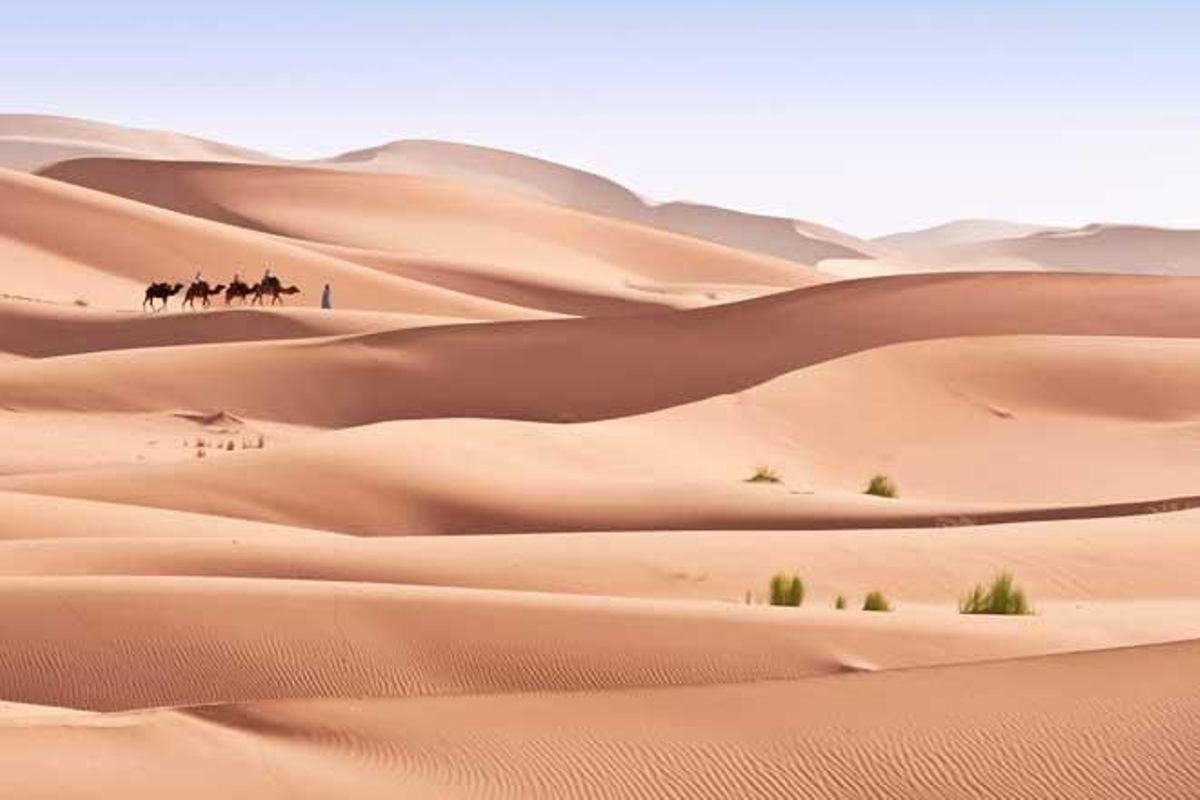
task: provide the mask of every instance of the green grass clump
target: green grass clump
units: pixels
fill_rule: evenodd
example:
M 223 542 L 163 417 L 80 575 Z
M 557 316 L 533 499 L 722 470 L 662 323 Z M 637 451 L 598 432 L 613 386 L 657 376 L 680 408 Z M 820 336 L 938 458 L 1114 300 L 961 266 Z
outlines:
M 978 584 L 964 597 L 960 600 L 959 607 L 960 614 L 1028 615 L 1033 613 L 1024 591 L 1015 585 L 1011 573 L 1002 572 L 994 578 L 989 588 L 985 590 L 983 586 Z
M 759 466 L 751 477 L 747 479 L 747 482 L 756 483 L 782 483 L 782 478 L 776 470 L 770 467 L 764 466 Z
M 781 572 L 772 577 L 770 584 L 770 605 L 798 607 L 803 603 L 804 595 L 804 584 L 798 575 L 788 575 Z
M 845 597 L 839 594 L 835 600 L 834 606 L 836 610 L 845 610 L 847 606 L 847 602 Z
M 880 590 L 873 590 L 865 596 L 863 611 L 884 612 L 890 612 L 892 607 Z
M 864 494 L 886 498 L 894 498 L 898 496 L 898 489 L 894 481 L 886 475 L 878 474 L 871 478 L 865 490 Z

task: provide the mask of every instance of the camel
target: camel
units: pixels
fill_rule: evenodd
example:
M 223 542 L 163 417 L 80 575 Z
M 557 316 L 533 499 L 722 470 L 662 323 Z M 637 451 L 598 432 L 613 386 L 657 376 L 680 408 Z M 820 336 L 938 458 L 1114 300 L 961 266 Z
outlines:
M 268 294 L 271 298 L 271 305 L 282 304 L 281 295 L 293 295 L 302 292 L 298 287 L 294 285 L 283 287 L 277 279 L 273 280 L 265 283 L 256 284 L 253 288 L 253 303 L 261 305 L 263 297 Z
M 196 298 L 200 298 L 202 302 L 202 307 L 208 307 L 210 303 L 209 297 L 219 294 L 225 290 L 224 284 L 210 288 L 206 281 L 201 280 L 192 284 L 188 289 L 182 304 L 185 307 L 191 306 L 194 309 L 194 302 Z
M 143 311 L 145 311 L 148 302 L 152 311 L 159 310 L 166 310 L 169 298 L 179 293 L 183 288 L 183 284 L 179 283 L 172 285 L 165 282 L 154 282 L 146 289 L 143 304 Z M 156 309 L 154 303 L 156 299 L 161 299 L 163 303 L 161 309 Z
M 225 292 L 225 301 L 226 305 L 230 305 L 233 299 L 240 298 L 244 305 L 246 298 L 254 293 L 256 287 L 247 284 L 239 279 L 235 279 L 228 287 Z

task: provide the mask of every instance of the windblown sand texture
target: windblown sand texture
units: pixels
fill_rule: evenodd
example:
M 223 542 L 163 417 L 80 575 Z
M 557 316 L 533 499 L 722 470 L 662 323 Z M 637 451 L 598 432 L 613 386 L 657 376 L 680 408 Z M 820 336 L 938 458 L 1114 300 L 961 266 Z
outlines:
M 1200 277 L 1200 233 L 1107 225 L 1075 229 L 976 221 L 867 241 L 817 225 L 687 204 L 653 204 L 601 177 L 513 154 L 444 143 L 406 142 L 303 163 L 182 136 L 53 118 L 0 116 L 0 797 L 7 798 L 1190 798 L 1200 796 Z M 240 304 L 143 312 L 143 289 L 152 281 L 256 279 L 267 266 L 301 291 L 273 308 Z M 1037 613 L 1022 617 L 959 615 L 958 598 L 1002 570 L 1014 573 Z M 766 605 L 769 579 L 779 570 L 802 575 L 807 593 L 800 609 Z M 899 485 L 893 499 L 863 494 L 875 473 Z M 873 588 L 891 600 L 891 614 L 858 610 Z M 324 284 L 331 284 L 333 311 L 318 308 Z

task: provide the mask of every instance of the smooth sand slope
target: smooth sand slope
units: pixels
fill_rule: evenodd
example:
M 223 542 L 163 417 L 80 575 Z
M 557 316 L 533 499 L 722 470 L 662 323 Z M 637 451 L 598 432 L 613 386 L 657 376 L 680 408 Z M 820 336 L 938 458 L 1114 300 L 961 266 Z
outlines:
M 162 474 L 157 468 L 24 479 L 9 483 L 26 489 L 192 509 L 363 533 L 603 529 L 639 527 L 773 527 L 952 522 L 965 515 L 978 522 L 1018 515 L 1127 513 L 1191 495 L 1194 482 L 1188 420 L 1195 415 L 1194 340 L 1024 338 L 925 342 L 880 350 L 803 370 L 733 397 L 720 397 L 646 416 L 570 426 L 459 420 L 385 425 L 288 446 L 272 432 L 270 453 L 216 454 L 223 460 L 198 463 L 178 439 L 206 435 L 218 443 L 243 441 L 260 427 L 236 424 L 221 432 L 182 419 L 154 434 L 166 447 L 148 448 L 140 417 L 96 418 L 93 424 L 61 411 L 49 437 L 65 436 L 70 426 L 132 460 L 189 461 Z M 905 502 L 885 503 L 854 497 L 866 477 L 882 468 L 904 483 Z M 782 471 L 787 489 L 746 485 L 743 479 L 764 462 Z M 1155 382 L 1157 394 L 1111 392 L 1110 382 L 1132 384 L 1141 378 Z M 296 493 L 309 475 L 326 475 L 319 493 Z M 1109 470 L 1103 454 L 1123 451 L 1126 471 Z M 706 436 L 689 440 L 687 430 L 705 429 Z M 647 464 L 642 452 L 661 454 Z
M 266 263 L 308 291 L 292 301 L 311 305 L 319 302 L 319 288 L 325 281 L 337 284 L 340 299 L 354 308 L 485 319 L 537 316 L 535 312 L 388 275 L 239 228 L 183 215 L 41 177 L 0 170 L 0 199 L 7 211 L 0 220 L 0 258 L 14 267 L 5 277 L 5 294 L 64 303 L 81 302 L 101 307 L 140 311 L 145 286 L 154 281 L 190 282 L 197 269 L 205 268 L 214 282 L 227 280 L 236 268 L 257 279 L 254 271 Z M 183 297 L 177 294 L 172 303 L 177 309 Z
M 341 169 L 428 176 L 493 188 L 508 193 L 680 233 L 805 264 L 815 264 L 827 258 L 863 259 L 879 255 L 887 249 L 831 228 L 797 220 L 750 214 L 698 203 L 649 201 L 627 188 L 601 176 L 540 159 L 490 148 L 448 142 L 408 140 L 342 154 L 323 162 Z
M 194 344 L 310 338 L 387 331 L 442 324 L 459 324 L 469 321 L 461 318 L 364 311 L 349 311 L 335 315 L 322 314 L 311 308 L 263 309 L 239 304 L 218 314 L 153 314 L 113 311 L 80 306 L 0 298 L 0 351 L 15 356 L 41 358 L 84 353 Z
M 0 479 L 2 488 L 186 510 L 367 535 L 576 530 L 858 527 L 978 523 L 1017 519 L 1124 515 L 1195 504 L 1194 424 L 1200 380 L 1188 366 L 1200 357 L 1198 340 L 1034 338 L 945 340 L 875 350 L 793 373 L 733 396 L 723 396 L 646 415 L 575 425 L 483 420 L 416 420 L 387 423 L 295 441 L 273 435 L 270 449 L 224 453 L 200 460 L 178 442 L 184 422 L 157 436 L 168 444 L 152 450 L 153 464 Z M 859 494 L 868 478 L 882 470 L 904 486 L 903 499 L 888 503 Z M 145 433 L 105 422 L 105 427 L 123 431 L 125 451 L 143 460 Z M 745 482 L 764 463 L 785 477 L 780 487 Z M 1154 382 L 1156 394 L 1114 392 L 1111 384 L 1132 385 L 1139 380 Z M 243 441 L 248 429 L 238 426 L 214 441 Z M 1104 459 L 1109 452 L 1122 452 L 1123 470 L 1112 470 Z M 285 396 L 294 402 L 313 396 L 293 388 Z
M 757 256 L 694 239 L 440 179 L 379 174 L 354 174 L 306 168 L 105 160 L 67 162 L 42 172 L 46 176 L 184 213 L 305 242 L 350 248 L 339 253 L 352 259 L 354 249 L 392 255 L 392 259 L 371 258 L 368 265 L 405 275 L 405 261 L 415 259 L 418 279 L 436 273 L 439 264 L 461 291 L 464 272 L 486 275 L 493 266 L 502 278 L 519 274 L 552 290 L 628 298 L 632 309 L 634 301 L 667 303 L 675 294 L 667 290 L 674 284 L 754 284 L 774 290 L 807 285 L 825 280 L 816 270 L 779 259 Z
M 681 202 L 657 203 L 646 201 L 630 190 L 601 176 L 544 160 L 501 150 L 450 142 L 403 140 L 312 161 L 296 161 L 171 133 L 126 128 L 84 120 L 30 115 L 0 115 L 0 167 L 35 172 L 65 161 L 82 158 L 122 158 L 229 163 L 282 164 L 349 171 L 420 176 L 438 178 L 664 230 L 802 264 L 814 264 L 826 258 L 861 259 L 881 255 L 879 245 L 815 223 L 740 212 L 709 205 Z
M 54 116 L 15 114 L 0 114 L 0 167 L 28 172 L 32 172 L 63 160 L 86 157 L 111 157 L 149 159 L 177 159 L 234 162 L 257 162 L 273 160 L 271 156 L 246 149 L 171 132 L 135 129 L 98 122 Z
M 902 277 L 838 283 L 695 311 L 622 317 L 447 326 L 299 342 L 238 343 L 183 350 L 167 348 L 99 353 L 50 361 L 18 362 L 0 367 L 0 388 L 12 409 L 45 410 L 80 407 L 109 411 L 157 411 L 203 404 L 246 417 L 336 427 L 416 417 L 494 417 L 560 422 L 595 420 L 646 412 L 742 390 L 804 367 L 877 347 L 936 338 L 1019 334 L 1189 338 L 1200 337 L 1200 282 L 1151 277 L 993 274 L 957 274 Z M 168 368 L 182 358 L 190 365 L 184 373 Z
M 22 361 L 0 366 L 0 383 L 10 408 L 43 415 L 116 414 L 159 417 L 222 412 L 251 423 L 215 440 L 232 440 L 237 451 L 202 460 L 179 443 L 181 422 L 157 434 L 111 419 L 90 471 L 22 476 L 13 464 L 0 487 L 202 512 L 359 534 L 936 525 L 1134 513 L 1190 505 L 1196 492 L 1190 434 L 1197 411 L 1195 318 L 1186 307 L 1193 284 L 1170 279 L 996 274 L 876 280 L 823 287 L 707 310 L 630 318 L 455 326 L 305 340 L 154 348 Z M 333 428 L 386 423 L 304 440 L 270 429 L 271 448 L 245 452 L 238 438 L 280 424 Z M 869 476 L 882 470 L 902 483 L 903 500 L 884 503 L 858 494 Z M 744 480 L 763 464 L 782 472 L 784 486 L 749 485 Z M 79 468 L 71 453 L 23 471 L 45 473 Z M 994 336 L 1013 331 L 1053 331 L 1077 336 Z M 1121 452 L 1126 471 L 1109 468 L 1110 452 Z M 317 476 L 321 491 L 297 492 Z M 848 331 L 836 339 L 819 337 L 820 330 Z M 853 327 L 842 315 L 874 322 Z M 1126 337 L 1079 336 L 1100 330 Z

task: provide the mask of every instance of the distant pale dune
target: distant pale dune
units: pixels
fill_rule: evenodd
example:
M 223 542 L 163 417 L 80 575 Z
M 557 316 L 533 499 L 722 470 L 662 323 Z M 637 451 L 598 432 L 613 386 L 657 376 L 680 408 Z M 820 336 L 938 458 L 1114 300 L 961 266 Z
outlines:
M 1048 226 L 995 220 L 958 220 L 927 229 L 882 236 L 872 240 L 877 244 L 899 253 L 920 252 L 951 246 L 976 244 L 1004 239 L 1013 239 L 1054 230 Z

